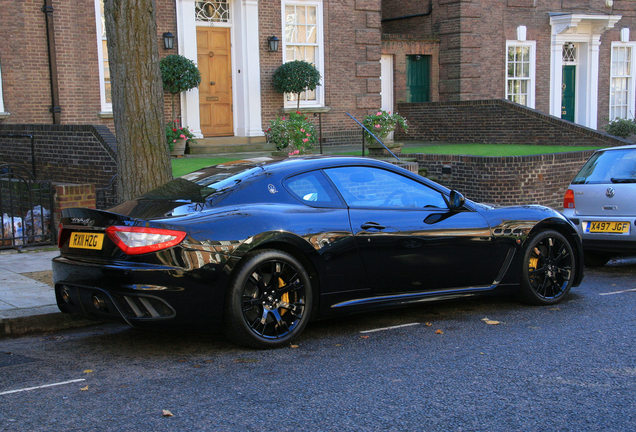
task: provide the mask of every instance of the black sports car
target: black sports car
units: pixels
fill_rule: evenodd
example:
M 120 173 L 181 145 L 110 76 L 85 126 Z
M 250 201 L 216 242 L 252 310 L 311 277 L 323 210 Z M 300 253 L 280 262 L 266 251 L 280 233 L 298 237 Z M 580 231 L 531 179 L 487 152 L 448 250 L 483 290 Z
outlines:
M 524 300 L 536 304 L 555 304 L 580 283 L 583 275 L 581 240 L 574 226 L 560 213 L 542 206 L 496 208 L 466 200 L 461 194 L 391 164 L 377 160 L 349 157 L 311 157 L 274 160 L 267 158 L 229 163 L 206 168 L 176 179 L 143 196 L 106 211 L 77 208 L 63 211 L 59 239 L 61 255 L 53 260 L 56 298 L 61 311 L 121 320 L 133 326 L 159 322 L 215 323 L 222 326 L 231 341 L 255 347 L 281 346 L 300 334 L 310 319 L 380 307 L 487 292 L 499 288 L 515 289 Z

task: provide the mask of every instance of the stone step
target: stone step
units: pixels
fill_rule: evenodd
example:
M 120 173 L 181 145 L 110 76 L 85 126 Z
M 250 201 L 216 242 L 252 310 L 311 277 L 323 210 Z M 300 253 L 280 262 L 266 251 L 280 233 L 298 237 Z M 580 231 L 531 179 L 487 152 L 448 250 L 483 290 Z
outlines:
M 196 143 L 189 143 L 190 150 L 190 154 L 204 154 L 227 153 L 237 152 L 260 151 L 270 151 L 274 149 L 274 146 L 266 142 L 265 137 L 233 137 L 217 137 L 196 139 Z

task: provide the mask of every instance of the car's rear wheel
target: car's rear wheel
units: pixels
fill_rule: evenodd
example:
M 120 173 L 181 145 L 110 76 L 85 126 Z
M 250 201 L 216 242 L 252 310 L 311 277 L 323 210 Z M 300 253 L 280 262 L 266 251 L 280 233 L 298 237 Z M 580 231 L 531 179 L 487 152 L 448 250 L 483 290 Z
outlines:
M 568 294 L 574 279 L 576 263 L 572 246 L 563 235 L 556 231 L 548 230 L 537 233 L 530 239 L 524 253 L 521 286 L 520 292 L 522 299 L 529 303 L 540 305 L 553 304 L 559 302 Z
M 285 345 L 300 334 L 308 322 L 312 305 L 312 289 L 309 275 L 301 263 L 293 256 L 285 252 L 276 250 L 260 250 L 246 256 L 233 277 L 226 305 L 225 328 L 226 334 L 231 341 L 251 347 L 265 348 Z

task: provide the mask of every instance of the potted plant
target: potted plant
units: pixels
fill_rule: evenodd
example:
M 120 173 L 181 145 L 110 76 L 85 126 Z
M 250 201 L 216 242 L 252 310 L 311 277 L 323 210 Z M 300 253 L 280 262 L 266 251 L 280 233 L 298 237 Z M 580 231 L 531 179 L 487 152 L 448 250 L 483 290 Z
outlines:
M 402 129 L 405 133 L 408 132 L 408 125 L 406 119 L 397 113 L 392 114 L 383 110 L 379 110 L 374 114 L 370 114 L 365 117 L 362 124 L 368 129 L 388 147 L 394 151 L 400 151 L 402 145 L 391 142 L 385 142 L 386 137 L 397 128 Z M 374 139 L 370 134 L 365 131 L 364 135 L 367 146 L 370 155 L 381 155 L 387 153 L 383 146 Z
M 277 155 L 287 155 L 291 156 L 309 153 L 316 141 L 316 137 L 315 126 L 309 121 L 307 117 L 298 111 L 285 116 L 278 117 L 270 122 L 270 127 L 265 131 L 267 142 L 274 144 L 278 151 Z
M 296 60 L 282 64 L 274 73 L 273 78 L 273 84 L 275 89 L 281 93 L 291 93 L 296 95 L 297 105 L 297 110 L 300 110 L 300 94 L 307 90 L 314 90 L 320 83 L 321 76 L 319 72 L 312 64 L 305 61 Z
M 168 123 L 165 129 L 167 142 L 172 156 L 182 156 L 185 152 L 186 144 L 189 142 L 196 142 L 193 135 L 187 127 L 181 127 L 177 119 Z
M 186 57 L 179 55 L 169 55 L 161 59 L 160 64 L 161 75 L 164 89 L 171 94 L 171 98 L 172 118 L 175 119 L 175 96 L 180 93 L 196 87 L 201 83 L 201 76 L 199 71 L 194 63 Z M 193 136 L 187 127 L 181 127 L 180 122 L 175 120 L 166 125 L 166 138 L 172 154 L 177 155 L 178 150 L 182 145 L 174 146 L 183 139 L 182 148 L 185 150 L 186 142 Z M 182 151 L 179 155 L 183 155 Z

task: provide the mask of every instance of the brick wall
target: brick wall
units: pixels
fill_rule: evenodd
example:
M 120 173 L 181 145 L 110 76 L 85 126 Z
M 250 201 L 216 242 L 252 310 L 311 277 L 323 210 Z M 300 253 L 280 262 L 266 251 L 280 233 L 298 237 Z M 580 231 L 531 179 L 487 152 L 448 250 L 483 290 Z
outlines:
M 423 154 L 403 155 L 417 158 L 420 168 L 426 169 L 427 176 L 450 188 L 460 191 L 468 198 L 479 202 L 503 205 L 541 204 L 560 210 L 562 209 L 563 196 L 570 182 L 594 151 L 581 151 L 564 153 L 506 157 L 491 157 L 448 155 L 429 155 Z
M 91 183 L 86 184 L 59 184 L 54 187 L 55 191 L 54 208 L 54 226 L 57 227 L 61 218 L 61 213 L 64 209 L 80 207 L 96 209 L 96 191 L 95 184 Z
M 41 10 L 43 4 L 42 0 L 3 1 L 0 18 L 0 60 L 2 67 L 2 80 L 5 111 L 11 114 L 2 123 L 21 124 L 29 123 L 52 124 L 51 103 L 51 93 L 45 15 Z M 101 110 L 95 12 L 94 0 L 53 0 L 53 20 L 55 31 L 56 52 L 62 124 L 87 124 L 104 125 L 114 130 L 112 118 L 102 118 L 99 114 Z M 160 56 L 176 53 L 176 50 L 168 51 L 163 48 L 162 33 L 169 31 L 176 35 L 175 0 L 156 0 L 157 28 L 157 40 Z M 165 93 L 164 98 L 164 110 L 167 120 L 170 116 L 170 93 Z
M 397 130 L 395 139 L 441 142 L 466 143 L 538 144 L 543 145 L 596 145 L 604 147 L 629 144 L 625 140 L 591 129 L 580 126 L 504 100 L 482 100 L 478 101 L 446 102 L 414 104 L 398 104 L 398 112 L 408 119 L 409 127 L 408 135 Z
M 35 154 L 37 179 L 65 183 L 94 183 L 97 189 L 108 187 L 112 177 L 117 173 L 115 142 L 114 136 L 106 126 L 75 125 L 14 125 L 0 124 L 0 135 L 13 134 L 33 134 L 35 142 Z M 29 139 L 0 137 L 0 161 L 8 163 L 25 165 L 30 171 L 31 163 L 31 147 Z M 114 205 L 117 199 L 111 194 L 105 194 L 97 204 L 102 208 Z
M 350 0 L 334 1 L 324 0 L 323 5 L 323 21 L 325 52 L 324 76 L 325 104 L 331 111 L 322 114 L 323 136 L 332 144 L 346 144 L 349 137 L 357 136 L 357 126 L 344 112 L 349 112 L 360 118 L 381 106 L 379 81 L 380 73 L 379 61 L 381 49 L 380 0 Z M 283 96 L 274 90 L 271 79 L 275 70 L 282 64 L 282 44 L 278 52 L 268 52 L 267 37 L 275 35 L 282 39 L 281 10 L 281 0 L 259 1 L 259 40 L 261 44 L 260 52 L 262 117 L 263 127 L 267 128 L 270 121 L 280 114 L 284 104 Z

